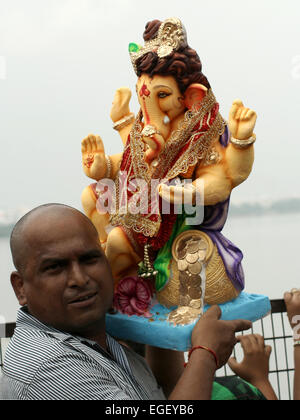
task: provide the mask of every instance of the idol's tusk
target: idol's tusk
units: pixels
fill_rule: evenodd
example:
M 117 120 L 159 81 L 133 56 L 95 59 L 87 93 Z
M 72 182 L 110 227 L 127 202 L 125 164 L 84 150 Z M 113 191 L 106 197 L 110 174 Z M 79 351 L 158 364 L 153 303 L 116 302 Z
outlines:
M 164 118 L 163 123 L 166 125 L 170 123 L 170 118 L 166 115 Z

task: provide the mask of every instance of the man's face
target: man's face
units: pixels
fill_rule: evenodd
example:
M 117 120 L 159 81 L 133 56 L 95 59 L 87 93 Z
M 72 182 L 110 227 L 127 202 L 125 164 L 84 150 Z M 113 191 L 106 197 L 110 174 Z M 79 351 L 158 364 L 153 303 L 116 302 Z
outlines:
M 27 304 L 29 312 L 42 322 L 63 331 L 85 335 L 89 330 L 104 324 L 105 314 L 111 306 L 113 294 L 113 281 L 111 271 L 106 258 L 101 248 L 96 232 L 87 220 L 80 215 L 68 212 L 68 216 L 63 215 L 53 223 L 53 218 L 38 220 L 26 233 L 26 242 L 29 247 L 27 253 L 28 257 L 22 274 L 23 282 L 22 291 L 24 298 L 22 304 Z

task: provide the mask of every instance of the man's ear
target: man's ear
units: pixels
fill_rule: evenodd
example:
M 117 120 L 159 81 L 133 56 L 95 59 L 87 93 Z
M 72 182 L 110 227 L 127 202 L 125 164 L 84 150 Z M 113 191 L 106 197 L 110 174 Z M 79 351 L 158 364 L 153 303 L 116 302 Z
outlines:
M 20 305 L 23 306 L 27 304 L 27 301 L 24 289 L 24 281 L 22 275 L 18 272 L 16 271 L 11 274 L 11 283 L 14 290 L 16 296 L 18 300 Z
M 187 89 L 185 92 L 184 99 L 185 106 L 190 110 L 194 105 L 197 111 L 201 108 L 201 103 L 206 95 L 208 90 L 204 85 L 200 84 L 191 84 Z

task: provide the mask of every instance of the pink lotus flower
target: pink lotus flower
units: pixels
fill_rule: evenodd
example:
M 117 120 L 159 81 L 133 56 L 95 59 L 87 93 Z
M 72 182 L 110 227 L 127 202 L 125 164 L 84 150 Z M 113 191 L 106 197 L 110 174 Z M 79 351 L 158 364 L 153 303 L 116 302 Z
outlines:
M 151 292 L 150 288 L 146 282 L 137 277 L 126 277 L 120 281 L 117 287 L 114 297 L 114 306 L 120 313 L 126 314 L 130 316 L 135 315 L 148 317 L 152 316 L 148 311 L 151 301 Z

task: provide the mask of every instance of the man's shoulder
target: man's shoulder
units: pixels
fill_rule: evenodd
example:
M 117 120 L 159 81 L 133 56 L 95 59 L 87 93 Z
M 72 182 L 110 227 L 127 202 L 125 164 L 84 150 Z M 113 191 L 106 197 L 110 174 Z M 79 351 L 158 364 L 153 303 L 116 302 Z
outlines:
M 63 340 L 53 334 L 53 333 L 32 328 L 26 328 L 20 327 L 16 329 L 7 349 L 4 362 L 3 373 L 13 379 L 26 383 L 30 383 L 33 377 L 42 365 L 53 359 L 58 358 L 62 355 L 68 353 L 76 353 L 76 350 L 66 345 Z

